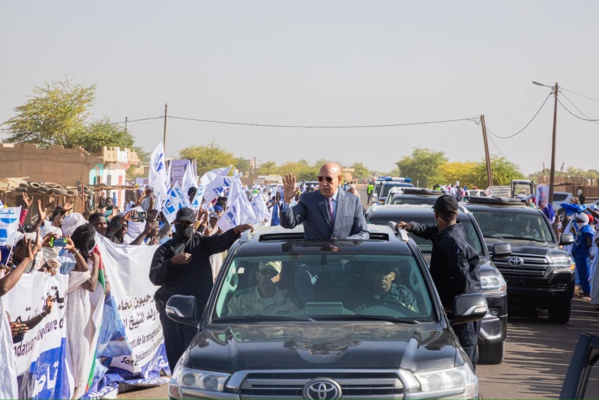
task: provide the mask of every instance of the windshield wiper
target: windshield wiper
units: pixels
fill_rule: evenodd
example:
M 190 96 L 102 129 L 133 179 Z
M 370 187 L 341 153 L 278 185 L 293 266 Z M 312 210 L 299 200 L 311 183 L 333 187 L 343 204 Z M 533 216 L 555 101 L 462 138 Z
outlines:
M 277 315 L 248 315 L 246 316 L 235 316 L 215 318 L 211 321 L 216 322 L 224 322 L 235 323 L 252 322 L 275 321 L 314 321 L 308 317 L 300 317 Z
M 368 320 L 383 321 L 397 323 L 403 323 L 416 324 L 421 322 L 412 318 L 405 318 L 388 316 L 376 315 L 354 314 L 344 314 L 342 315 L 325 315 L 313 316 L 312 318 L 319 321 L 324 320 L 346 321 Z

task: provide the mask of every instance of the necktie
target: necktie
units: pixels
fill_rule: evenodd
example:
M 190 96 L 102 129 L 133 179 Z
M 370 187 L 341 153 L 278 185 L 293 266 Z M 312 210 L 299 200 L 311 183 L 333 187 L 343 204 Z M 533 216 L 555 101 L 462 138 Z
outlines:
M 332 197 L 328 197 L 327 199 L 329 215 L 330 226 L 333 227 L 334 225 L 334 210 L 332 202 Z

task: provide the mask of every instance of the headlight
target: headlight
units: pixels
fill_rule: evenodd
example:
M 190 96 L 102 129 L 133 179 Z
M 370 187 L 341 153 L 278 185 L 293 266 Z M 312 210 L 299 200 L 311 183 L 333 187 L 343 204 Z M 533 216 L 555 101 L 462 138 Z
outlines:
M 481 276 L 481 285 L 484 292 L 499 292 L 506 291 L 507 286 L 505 281 L 501 275 L 490 275 L 488 276 Z
M 569 258 L 565 258 L 561 257 L 563 258 L 554 258 L 553 261 L 554 270 L 555 272 L 559 272 L 559 270 L 563 271 L 563 269 L 575 270 L 575 265 L 572 259 L 568 257 Z
M 176 383 L 176 384 L 182 388 L 190 388 L 218 392 L 223 392 L 225 384 L 230 375 L 229 374 L 207 371 L 203 371 L 184 368 L 176 368 L 172 378 Z
M 478 399 L 478 379 L 467 362 L 463 366 L 449 369 L 424 371 L 412 373 L 403 370 L 399 372 L 405 379 L 408 386 L 412 386 L 412 382 L 417 384 L 417 387 L 412 387 L 406 395 L 406 399 L 430 399 L 435 398 L 458 399 Z

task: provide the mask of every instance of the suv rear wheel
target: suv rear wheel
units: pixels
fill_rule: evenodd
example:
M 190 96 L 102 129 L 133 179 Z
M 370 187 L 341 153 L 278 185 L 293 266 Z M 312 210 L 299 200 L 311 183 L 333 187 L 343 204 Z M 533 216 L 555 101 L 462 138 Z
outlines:
M 569 321 L 571 310 L 571 302 L 567 302 L 566 304 L 556 305 L 552 306 L 548 311 L 549 322 L 560 323 L 566 323 Z
M 479 352 L 479 362 L 482 364 L 498 364 L 502 363 L 504 356 L 504 341 L 496 343 L 479 344 L 478 348 Z

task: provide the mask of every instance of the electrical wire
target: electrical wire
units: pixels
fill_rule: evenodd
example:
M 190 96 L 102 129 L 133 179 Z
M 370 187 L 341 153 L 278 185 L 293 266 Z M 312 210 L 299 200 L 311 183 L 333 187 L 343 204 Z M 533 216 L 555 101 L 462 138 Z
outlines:
M 129 120 L 120 122 L 112 122 L 113 125 L 122 124 L 126 124 L 139 122 L 144 121 L 159 119 L 163 119 L 164 117 L 164 115 L 160 115 L 162 116 L 150 117 L 137 119 L 133 120 Z
M 517 132 L 512 135 L 506 136 L 500 136 L 496 134 L 490 129 L 487 126 L 486 130 L 494 136 L 500 139 L 508 139 L 512 138 L 516 136 L 525 130 L 534 120 L 538 115 L 542 109 L 545 105 L 547 101 L 552 95 L 552 93 L 549 93 L 547 97 L 545 99 L 540 107 L 529 122 L 521 129 Z
M 587 118 L 583 118 L 581 117 L 576 115 L 567 108 L 561 101 L 559 97 L 558 98 L 558 103 L 569 113 L 575 117 L 582 120 L 591 122 L 598 123 L 599 119 L 592 119 L 587 115 L 580 110 L 575 104 L 562 93 L 562 96 L 569 102 L 573 105 L 576 110 L 582 114 L 582 115 Z
M 489 140 L 493 145 L 498 153 L 502 156 L 503 156 L 503 153 L 500 148 L 494 140 L 492 136 L 489 136 Z
M 381 128 L 405 126 L 423 125 L 432 124 L 450 123 L 455 122 L 465 121 L 476 122 L 476 117 L 445 120 L 428 121 L 422 122 L 385 124 L 369 125 L 294 125 L 272 124 L 258 123 L 236 122 L 228 121 L 210 120 L 194 118 L 173 116 L 168 116 L 168 118 L 198 122 L 218 124 L 237 125 L 258 127 L 277 128 L 288 128 L 311 129 L 344 129 L 367 128 Z
M 589 97 L 582 95 L 578 93 L 572 91 L 560 86 L 559 89 L 561 91 L 563 90 L 576 95 L 599 103 L 599 100 Z

